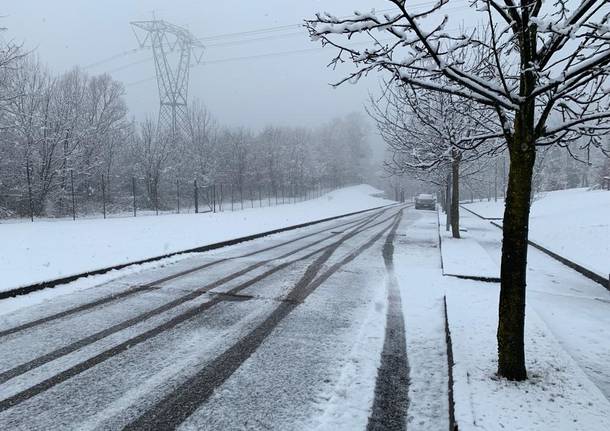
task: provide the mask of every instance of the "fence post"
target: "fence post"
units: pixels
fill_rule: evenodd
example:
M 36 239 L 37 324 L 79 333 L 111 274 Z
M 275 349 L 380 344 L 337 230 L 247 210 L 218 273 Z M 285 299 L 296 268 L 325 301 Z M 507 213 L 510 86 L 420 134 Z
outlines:
M 231 183 L 230 187 L 231 201 L 231 211 L 234 211 L 234 199 L 233 186 Z
M 260 183 L 258 188 L 259 200 L 259 208 L 262 207 L 262 196 Z
M 222 183 L 220 183 L 220 194 L 218 197 L 218 209 L 221 213 L 222 211 L 222 206 L 225 196 L 223 193 L 222 188 Z
M 28 186 L 29 206 L 30 218 L 32 222 L 34 221 L 33 212 L 33 204 L 32 193 L 31 180 L 30 173 L 29 160 L 29 156 L 26 162 L 26 173 Z
M 132 177 L 132 186 L 133 206 L 133 214 L 135 218 L 137 215 L 136 196 L 136 181 L 135 177 Z
M 213 213 L 216 213 L 216 185 L 214 184 L 212 185 L 213 195 Z
M 158 196 L 158 181 L 155 181 L 154 186 L 154 194 L 155 208 L 156 214 L 158 217 L 159 213 Z
M 199 212 L 198 203 L 198 190 L 197 181 L 195 178 L 193 185 L 194 183 L 194 191 L 193 189 L 194 195 L 195 212 L 196 214 Z
M 177 201 L 177 213 L 180 214 L 180 194 L 179 185 L 179 181 L 177 178 L 176 183 Z
M 73 220 L 77 219 L 76 218 L 75 201 L 74 184 L 73 175 L 73 171 L 71 168 L 70 173 L 71 185 L 72 205 L 72 210 Z
M 103 218 L 106 219 L 106 198 L 105 181 L 104 174 L 102 174 L 101 177 L 102 194 L 103 212 Z

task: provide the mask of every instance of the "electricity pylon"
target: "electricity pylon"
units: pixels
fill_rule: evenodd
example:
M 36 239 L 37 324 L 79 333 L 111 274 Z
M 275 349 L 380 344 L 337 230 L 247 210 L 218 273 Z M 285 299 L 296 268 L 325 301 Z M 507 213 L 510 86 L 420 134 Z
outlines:
M 192 60 L 199 64 L 203 54 L 203 44 L 191 34 L 188 29 L 161 20 L 131 22 L 137 40 L 141 48 L 152 48 L 158 86 L 160 105 L 158 120 L 158 131 L 162 133 L 169 131 L 173 140 L 189 137 L 187 100 L 188 96 L 189 74 Z M 139 35 L 137 29 L 146 31 L 144 35 Z M 177 55 L 177 61 L 170 61 Z

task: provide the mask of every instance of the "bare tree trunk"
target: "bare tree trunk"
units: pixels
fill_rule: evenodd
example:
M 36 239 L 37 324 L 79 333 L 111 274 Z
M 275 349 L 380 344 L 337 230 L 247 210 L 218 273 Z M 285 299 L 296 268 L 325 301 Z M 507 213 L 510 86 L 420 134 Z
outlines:
M 497 334 L 498 346 L 498 375 L 511 380 L 525 380 L 527 376 L 525 363 L 524 340 L 528 231 L 533 169 L 536 154 L 533 136 L 533 127 L 527 127 L 533 124 L 533 108 L 529 112 L 518 113 L 513 140 L 509 144 L 510 161 L 503 229 L 503 236 L 500 301 L 499 306 L 499 322 Z
M 451 198 L 451 208 L 450 206 L 451 215 L 450 219 L 453 238 L 460 238 L 459 223 L 459 198 L 460 194 L 459 187 L 460 172 L 459 174 L 460 162 L 460 156 L 454 156 L 452 163 L 452 175 Z

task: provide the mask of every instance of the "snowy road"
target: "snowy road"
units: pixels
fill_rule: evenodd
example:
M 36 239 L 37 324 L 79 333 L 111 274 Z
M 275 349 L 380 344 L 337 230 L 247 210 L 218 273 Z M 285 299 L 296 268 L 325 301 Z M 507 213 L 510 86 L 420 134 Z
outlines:
M 343 399 L 344 429 L 381 429 L 378 416 L 369 423 L 370 414 L 395 402 L 407 406 L 404 391 L 392 391 L 392 371 L 400 371 L 404 382 L 408 373 L 404 340 L 396 344 L 387 340 L 385 325 L 404 339 L 400 296 L 392 278 L 392 245 L 397 227 L 406 228 L 416 217 L 414 212 L 392 207 L 197 255 L 151 270 L 128 275 L 92 289 L 77 291 L 0 317 L 0 429 L 46 430 L 56 429 L 327 429 L 326 416 Z M 391 408 L 379 416 L 388 418 L 388 429 L 404 425 L 404 418 L 397 418 Z

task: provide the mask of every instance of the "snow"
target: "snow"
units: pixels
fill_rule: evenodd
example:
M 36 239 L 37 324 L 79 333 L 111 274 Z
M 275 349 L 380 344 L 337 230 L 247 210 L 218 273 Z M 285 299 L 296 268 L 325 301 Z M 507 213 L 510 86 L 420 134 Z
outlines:
M 409 364 L 409 399 L 407 427 L 410 431 L 444 430 L 449 428 L 448 409 L 448 375 L 443 312 L 443 297 L 444 291 L 438 246 L 438 234 L 436 213 L 429 211 L 407 211 L 404 218 L 414 220 L 412 224 L 402 223 L 397 232 L 394 258 L 396 275 L 401 291 L 403 311 L 405 322 L 408 360 Z
M 497 279 L 500 275 L 500 268 L 491 258 L 483 248 L 469 232 L 460 232 L 461 239 L 453 238 L 450 232 L 441 229 L 443 272 L 444 275 L 463 277 L 472 277 L 492 279 Z
M 563 349 L 536 312 L 530 307 L 527 312 L 526 333 L 526 351 L 529 379 L 523 382 L 512 382 L 499 378 L 495 375 L 497 364 L 497 347 L 495 335 L 497 326 L 498 290 L 478 282 L 446 278 L 449 323 L 453 343 L 454 363 L 454 390 L 456 419 L 461 430 L 485 429 L 490 430 L 529 430 L 602 431 L 610 428 L 610 403 L 575 362 Z
M 589 190 L 581 188 L 543 193 L 533 203 L 530 218 L 530 239 L 544 247 L 579 264 L 606 278 L 610 272 L 610 192 L 601 190 Z M 501 218 L 504 210 L 503 201 L 496 202 L 477 202 L 463 205 L 482 216 L 489 218 Z
M 18 287 L 157 256 L 288 226 L 394 203 L 376 196 L 382 192 L 367 185 L 360 185 L 337 190 L 314 200 L 274 207 L 248 209 L 243 211 L 199 214 L 182 214 L 148 217 L 45 222 L 0 224 L 0 272 L 2 276 L 0 291 L 10 290 Z
M 496 363 L 496 338 L 498 285 L 445 278 L 454 350 L 456 356 L 456 406 L 461 416 L 460 429 L 467 429 L 462 422 L 497 429 L 498 417 L 484 413 L 494 406 L 494 412 L 503 412 L 500 422 L 508 429 L 592 429 L 606 429 L 610 420 L 608 412 L 610 395 L 610 365 L 607 360 L 610 353 L 610 293 L 602 287 L 530 246 L 528 257 L 528 268 L 526 321 L 526 357 L 530 378 L 529 383 L 515 384 L 494 378 Z M 501 230 L 465 211 L 460 222 L 481 245 L 496 264 L 500 265 L 501 249 Z M 520 415 L 510 416 L 509 411 L 519 411 Z M 508 402 L 511 398 L 517 401 L 512 406 Z

